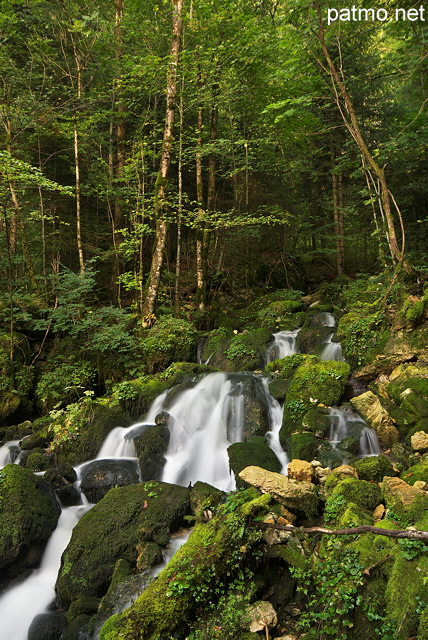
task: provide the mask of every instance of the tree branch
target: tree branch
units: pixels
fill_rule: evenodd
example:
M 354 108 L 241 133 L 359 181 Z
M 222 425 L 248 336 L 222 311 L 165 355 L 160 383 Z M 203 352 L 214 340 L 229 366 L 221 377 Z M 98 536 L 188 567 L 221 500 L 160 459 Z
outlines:
M 362 525 L 357 527 L 340 529 L 331 529 L 324 527 L 295 527 L 292 525 L 281 525 L 270 523 L 256 522 L 252 521 L 252 526 L 257 528 L 268 529 L 272 528 L 278 530 L 299 533 L 334 535 L 357 535 L 368 532 L 389 537 L 401 539 L 406 539 L 428 541 L 428 531 L 422 531 L 410 529 L 400 530 L 381 529 L 370 525 Z

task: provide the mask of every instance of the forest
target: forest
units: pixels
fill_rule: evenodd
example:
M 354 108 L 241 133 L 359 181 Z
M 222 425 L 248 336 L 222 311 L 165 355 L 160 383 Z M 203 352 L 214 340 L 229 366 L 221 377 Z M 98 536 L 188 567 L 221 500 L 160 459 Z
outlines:
M 379 0 L 374 7 L 361 0 L 348 7 L 327 0 L 0 0 L 0 569 L 0 632 L 6 640 L 312 640 L 428 640 L 428 173 L 428 19 L 422 2 Z M 50 591 L 29 584 L 45 571 L 49 549 L 55 550 Z M 157 576 L 156 568 L 176 545 L 183 545 Z M 62 546 L 55 540 L 61 529 L 69 531 Z

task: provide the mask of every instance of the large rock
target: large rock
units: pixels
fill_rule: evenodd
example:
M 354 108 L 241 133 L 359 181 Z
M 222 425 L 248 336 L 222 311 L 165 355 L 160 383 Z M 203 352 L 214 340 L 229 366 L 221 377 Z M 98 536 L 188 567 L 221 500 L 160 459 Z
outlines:
M 68 607 L 71 601 L 80 596 L 103 596 L 108 589 L 116 561 L 121 557 L 135 566 L 141 545 L 146 542 L 154 542 L 160 545 L 167 545 L 170 531 L 176 531 L 183 523 L 183 518 L 189 511 L 190 489 L 164 483 L 150 482 L 111 489 L 103 499 L 84 515 L 74 529 L 71 540 L 63 555 L 56 587 L 59 600 L 63 607 Z
M 256 438 L 261 442 L 251 442 L 235 443 L 229 446 L 227 450 L 229 459 L 229 464 L 230 468 L 236 476 L 245 468 L 249 466 L 257 466 L 270 471 L 281 472 L 281 464 L 275 454 L 262 438 Z
M 258 489 L 263 493 L 268 493 L 277 501 L 292 511 L 305 514 L 308 517 L 316 513 L 318 504 L 318 499 L 315 492 L 315 485 L 308 482 L 301 482 L 289 478 L 278 473 L 270 472 L 255 466 L 249 466 L 238 474 L 241 479 L 246 483 Z
M 139 477 L 137 463 L 131 460 L 111 459 L 97 460 L 88 463 L 82 467 L 80 471 L 81 483 L 81 489 L 90 503 L 97 503 L 102 499 L 110 489 L 138 483 Z
M 170 432 L 168 428 L 169 419 L 169 415 L 165 410 L 155 418 L 156 425 L 143 425 L 137 428 L 133 439 L 140 466 L 141 476 L 142 481 L 155 480 L 160 480 L 166 460 L 164 454 L 167 449 L 170 437 Z
M 394 477 L 384 477 L 382 484 L 382 491 L 387 508 L 391 509 L 397 515 L 408 521 L 409 523 L 414 522 L 424 516 L 428 508 L 428 496 L 426 492 L 408 484 L 404 480 Z
M 377 434 L 380 445 L 384 448 L 389 448 L 399 440 L 399 433 L 387 411 L 382 406 L 378 397 L 372 391 L 367 392 L 355 398 L 351 399 L 351 403 L 367 423 L 374 428 Z
M 288 466 L 288 477 L 295 480 L 307 482 L 309 483 L 312 482 L 313 471 L 313 467 L 311 463 L 307 461 L 303 460 L 293 459 Z
M 56 527 L 61 510 L 52 490 L 43 478 L 36 476 L 29 470 L 11 464 L 5 466 L 0 472 L 0 568 L 5 569 L 5 574 L 14 575 L 20 571 L 39 562 L 45 545 L 50 535 Z M 16 563 L 11 567 L 11 563 Z
M 413 450 L 420 453 L 424 453 L 428 452 L 428 434 L 424 431 L 418 431 L 411 436 L 411 446 Z
M 273 628 L 277 623 L 277 614 L 271 603 L 267 601 L 260 600 L 249 606 L 245 613 L 250 617 L 249 630 L 252 632 L 264 631 L 268 627 Z

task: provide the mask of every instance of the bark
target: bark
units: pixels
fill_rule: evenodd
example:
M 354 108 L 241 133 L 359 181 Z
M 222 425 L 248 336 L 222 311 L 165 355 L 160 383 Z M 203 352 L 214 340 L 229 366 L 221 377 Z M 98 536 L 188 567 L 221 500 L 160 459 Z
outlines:
M 155 213 L 157 221 L 156 226 L 156 238 L 149 277 L 148 276 L 147 290 L 142 312 L 144 317 L 149 317 L 153 315 L 158 293 L 163 262 L 163 256 L 167 236 L 168 224 L 164 216 L 167 209 L 167 190 L 172 151 L 177 89 L 177 70 L 179 58 L 180 43 L 182 30 L 182 12 L 183 0 L 172 0 L 173 10 L 172 39 L 170 53 L 170 62 L 167 77 L 166 100 L 166 114 L 160 164 L 155 187 Z
M 281 525 L 270 523 L 259 523 L 253 522 L 252 526 L 265 529 L 271 528 L 283 531 L 310 534 L 339 535 L 357 535 L 368 532 L 389 537 L 401 539 L 406 539 L 428 541 L 428 531 L 408 530 L 410 529 L 400 530 L 390 530 L 368 525 L 364 525 L 352 528 L 336 529 L 331 529 L 323 527 L 295 527 L 292 525 Z
M 203 200 L 202 156 L 201 154 L 202 140 L 203 118 L 203 107 L 200 105 L 198 109 L 198 134 L 196 142 L 195 174 L 196 180 L 196 192 L 198 208 L 198 218 L 201 219 L 200 226 L 197 230 L 196 241 L 196 272 L 197 278 L 196 301 L 196 305 L 202 312 L 205 307 L 205 284 L 203 262 L 203 239 L 205 223 L 201 221 L 204 217 Z
M 316 5 L 319 24 L 319 31 L 317 34 L 329 71 L 335 94 L 335 100 L 341 114 L 344 123 L 358 147 L 363 156 L 377 177 L 380 183 L 381 199 L 386 220 L 389 236 L 388 241 L 394 261 L 401 264 L 407 273 L 411 273 L 412 269 L 405 258 L 404 252 L 399 249 L 393 217 L 391 209 L 391 201 L 384 169 L 374 159 L 366 143 L 361 131 L 353 104 L 344 84 L 332 59 L 325 41 L 325 31 L 321 11 L 320 3 L 317 0 Z M 344 111 L 343 104 L 346 110 L 347 114 Z

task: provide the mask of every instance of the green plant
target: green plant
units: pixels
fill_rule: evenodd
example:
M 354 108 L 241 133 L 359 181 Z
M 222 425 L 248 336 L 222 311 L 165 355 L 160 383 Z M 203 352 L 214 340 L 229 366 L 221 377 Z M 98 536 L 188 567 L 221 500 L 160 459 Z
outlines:
M 341 514 L 344 510 L 347 504 L 347 500 L 342 496 L 340 495 L 329 498 L 326 503 L 324 513 L 324 518 L 325 522 L 335 521 Z
M 412 560 L 418 556 L 422 553 L 426 553 L 428 550 L 428 546 L 422 541 L 406 539 L 399 539 L 398 542 L 401 548 L 401 552 L 400 553 L 402 557 L 408 560 Z
M 298 580 L 298 591 L 306 597 L 307 605 L 299 620 L 299 627 L 303 632 L 316 627 L 318 640 L 325 640 L 332 637 L 336 640 L 346 640 L 348 636 L 347 630 L 353 626 L 351 615 L 353 610 L 357 603 L 358 589 L 364 584 L 363 575 L 364 567 L 360 564 L 357 553 L 352 549 L 344 548 L 341 542 L 330 540 L 326 545 L 330 553 L 322 562 L 318 562 L 313 569 L 291 568 L 292 575 Z

